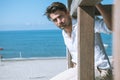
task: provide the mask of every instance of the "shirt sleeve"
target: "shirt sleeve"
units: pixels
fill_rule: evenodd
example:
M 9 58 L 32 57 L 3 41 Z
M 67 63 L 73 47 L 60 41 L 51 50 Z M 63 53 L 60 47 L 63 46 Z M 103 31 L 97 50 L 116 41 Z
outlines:
M 113 32 L 111 31 L 110 31 L 103 20 L 104 19 L 97 18 L 99 17 L 95 17 L 95 33 L 104 33 L 109 34 Z

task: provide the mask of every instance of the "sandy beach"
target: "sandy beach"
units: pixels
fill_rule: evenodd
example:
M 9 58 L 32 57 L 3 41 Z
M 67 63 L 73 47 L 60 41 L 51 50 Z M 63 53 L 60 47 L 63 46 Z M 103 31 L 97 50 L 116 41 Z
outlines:
M 65 58 L 59 58 L 55 59 L 35 59 L 21 60 L 23 59 L 19 60 L 4 60 L 1 62 L 0 63 L 0 80 L 49 80 L 50 78 L 63 71 L 66 69 L 67 69 L 67 62 Z
M 54 58 L 50 59 L 48 58 L 46 59 L 20 59 L 6 60 L 2 60 L 0 63 L 0 80 L 48 80 L 54 76 L 67 69 L 67 59 L 63 58 Z M 109 57 L 111 62 L 112 64 L 112 57 Z

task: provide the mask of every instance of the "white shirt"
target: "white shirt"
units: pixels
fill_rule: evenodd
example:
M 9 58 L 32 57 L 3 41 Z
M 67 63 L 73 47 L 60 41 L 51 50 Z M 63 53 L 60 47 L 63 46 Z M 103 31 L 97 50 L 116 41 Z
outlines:
M 95 33 L 95 46 L 94 44 L 95 58 L 94 56 L 95 60 L 95 68 L 99 67 L 101 69 L 106 69 L 111 67 L 110 64 L 109 60 L 108 59 L 107 55 L 103 46 L 103 45 L 100 34 L 101 32 L 104 33 L 111 33 L 111 32 L 106 26 L 103 20 L 104 19 L 100 19 L 96 17 L 95 20 L 95 25 L 94 29 Z M 72 62 L 78 63 L 77 62 L 77 52 L 78 54 L 77 50 L 78 52 L 77 47 L 77 39 L 78 41 L 77 36 L 77 24 L 75 25 L 73 25 L 72 29 L 71 38 L 66 34 L 64 30 L 62 32 L 65 44 L 68 50 L 69 50 L 72 57 Z

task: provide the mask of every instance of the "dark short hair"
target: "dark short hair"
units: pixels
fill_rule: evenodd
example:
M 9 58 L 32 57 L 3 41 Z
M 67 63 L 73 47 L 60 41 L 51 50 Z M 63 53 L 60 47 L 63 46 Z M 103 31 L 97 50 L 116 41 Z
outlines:
M 58 10 L 62 11 L 67 12 L 67 8 L 66 7 L 63 3 L 57 2 L 53 2 L 51 5 L 46 8 L 46 10 L 45 14 L 50 21 L 50 14 L 56 12 Z

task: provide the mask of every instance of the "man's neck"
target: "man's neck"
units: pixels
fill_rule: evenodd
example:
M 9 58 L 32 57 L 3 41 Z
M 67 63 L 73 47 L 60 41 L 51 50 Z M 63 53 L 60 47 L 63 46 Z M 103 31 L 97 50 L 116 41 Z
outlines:
M 69 37 L 71 37 L 72 30 L 72 26 L 70 26 L 64 29 L 64 30 Z

